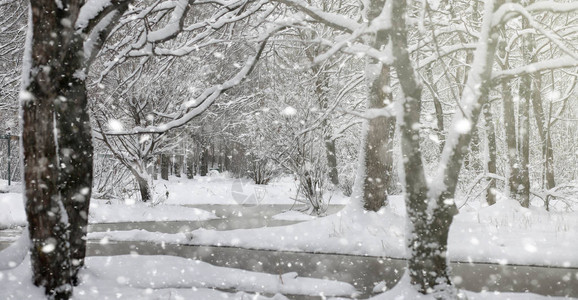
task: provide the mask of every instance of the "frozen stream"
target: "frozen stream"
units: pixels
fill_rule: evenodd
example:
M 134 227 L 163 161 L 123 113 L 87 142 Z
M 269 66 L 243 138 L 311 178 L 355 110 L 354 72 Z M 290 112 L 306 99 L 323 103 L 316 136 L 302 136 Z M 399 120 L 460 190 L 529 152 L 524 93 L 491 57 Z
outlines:
M 251 206 L 229 205 L 214 205 L 208 204 L 206 205 L 184 205 L 197 208 L 212 212 L 222 219 L 202 221 L 174 222 L 149 222 L 127 223 L 108 223 L 94 224 L 89 226 L 89 231 L 96 232 L 123 230 L 142 229 L 153 232 L 173 233 L 190 231 L 201 228 L 220 230 L 225 230 L 255 228 L 266 227 L 291 225 L 301 221 L 276 220 L 271 217 L 295 207 L 291 205 L 269 205 Z M 343 205 L 332 205 L 328 207 L 326 214 L 331 214 L 336 213 L 344 207 Z
M 146 242 L 116 242 L 102 245 L 90 241 L 87 255 L 114 255 L 129 254 L 152 255 L 172 255 L 197 259 L 216 265 L 277 274 L 296 272 L 301 276 L 333 279 L 354 284 L 364 297 L 370 296 L 376 282 L 384 280 L 388 287 L 392 287 L 401 276 L 405 267 L 405 260 L 342 255 L 282 252 L 243 249 L 227 247 L 197 246 L 167 244 L 163 245 Z M 508 266 L 489 264 L 453 263 L 454 280 L 459 287 L 474 291 L 486 290 L 508 292 L 530 292 L 545 295 L 578 297 L 578 269 L 519 266 Z M 125 230 L 138 229 L 170 233 L 193 230 L 200 228 L 223 230 L 272 226 L 283 226 L 299 222 L 275 220 L 271 217 L 288 209 L 291 205 L 262 205 L 258 207 L 246 207 L 226 205 L 195 205 L 195 207 L 213 212 L 222 219 L 198 222 L 151 222 L 96 224 L 90 226 L 89 231 Z M 18 234 L 17 230 L 0 231 L 0 249 L 6 247 L 3 237 Z M 343 206 L 330 206 L 328 214 L 338 212 Z

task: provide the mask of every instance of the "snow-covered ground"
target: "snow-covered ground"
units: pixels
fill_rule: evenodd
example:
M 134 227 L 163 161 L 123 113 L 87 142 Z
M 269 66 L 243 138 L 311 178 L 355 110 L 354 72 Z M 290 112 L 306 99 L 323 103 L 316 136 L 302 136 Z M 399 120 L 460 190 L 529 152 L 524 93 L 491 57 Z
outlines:
M 450 259 L 454 261 L 553 266 L 568 267 L 578 267 L 578 253 L 576 249 L 578 237 L 578 213 L 549 213 L 540 209 L 527 209 L 520 206 L 517 202 L 502 198 L 497 204 L 470 212 L 463 212 L 457 215 L 451 228 L 449 240 Z M 406 257 L 405 248 L 405 210 L 402 196 L 391 197 L 390 207 L 376 213 L 363 211 L 348 207 L 337 214 L 303 223 L 288 226 L 253 229 L 243 229 L 219 232 L 202 229 L 197 230 L 189 234 L 190 244 L 235 246 L 256 249 L 282 250 L 352 254 L 401 258 Z
M 230 246 L 254 249 L 281 250 L 383 256 L 405 258 L 405 208 L 402 196 L 391 196 L 389 206 L 378 212 L 363 212 L 355 202 L 338 213 L 325 217 L 314 217 L 295 211 L 282 213 L 272 218 L 282 220 L 296 220 L 304 222 L 288 226 L 220 231 L 201 229 L 186 233 L 167 234 L 140 230 L 89 233 L 89 238 L 104 243 L 111 241 L 149 241 L 161 243 Z M 456 216 L 450 232 L 449 245 L 450 259 L 457 261 L 573 267 L 578 267 L 578 252 L 575 252 L 578 239 L 578 212 L 547 212 L 541 208 L 523 208 L 513 201 L 500 196 L 498 203 L 492 206 L 466 207 Z M 216 267 L 200 262 L 173 257 L 92 257 L 87 261 L 88 269 L 83 273 L 90 282 L 77 288 L 75 294 L 80 299 L 111 299 L 125 294 L 127 298 L 162 299 L 170 297 L 177 299 L 209 299 L 221 297 L 244 300 L 245 294 L 217 292 L 209 288 L 222 283 L 221 289 L 249 292 L 265 292 L 270 296 L 276 293 L 289 293 L 286 286 L 280 287 L 276 279 L 302 287 L 300 293 L 304 294 L 310 284 L 292 274 L 271 275 Z M 90 222 L 123 222 L 183 220 L 205 220 L 217 217 L 213 213 L 182 205 L 221 204 L 294 204 L 295 186 L 291 178 L 284 178 L 264 187 L 222 176 L 193 179 L 173 178 L 169 181 L 158 181 L 157 189 L 166 187 L 170 195 L 165 202 L 153 207 L 129 200 L 119 201 L 96 200 L 91 206 Z M 13 189 L 0 195 L 0 228 L 25 224 L 22 195 Z M 15 293 L 11 299 L 20 299 L 18 281 L 21 288 L 34 290 L 27 281 L 29 274 L 28 267 L 24 266 L 0 274 L 0 298 L 13 292 L 4 292 L 8 288 Z M 467 293 L 468 299 L 540 299 L 544 297 L 527 294 Z M 419 299 L 403 283 L 378 299 Z M 353 292 L 337 282 L 326 281 L 313 284 L 325 285 L 324 295 L 347 296 Z M 262 288 L 251 287 L 251 283 L 245 280 L 252 276 L 264 282 Z M 158 267 L 164 279 L 143 274 Z M 332 195 L 332 203 L 347 203 L 347 197 Z M 118 273 L 133 267 L 130 274 Z M 219 274 L 227 274 L 223 280 L 219 279 Z M 217 279 L 206 278 L 207 273 Z M 285 299 L 278 294 L 275 299 Z M 336 293 L 340 288 L 345 294 Z M 112 267 L 123 264 L 124 268 Z
M 155 189 L 158 191 L 169 190 L 169 196 L 165 203 L 170 204 L 185 204 L 189 205 L 202 204 L 241 204 L 246 205 L 269 204 L 294 204 L 297 192 L 295 180 L 291 177 L 283 177 L 272 180 L 268 185 L 255 185 L 251 179 L 237 179 L 227 177 L 225 173 L 218 175 L 202 177 L 198 176 L 191 180 L 183 178 L 171 177 L 169 181 L 158 180 Z M 331 195 L 326 195 L 326 200 L 331 204 L 346 204 L 350 200 L 342 194 L 337 192 Z
M 171 205 L 162 205 L 152 206 L 142 203 L 132 201 L 122 202 L 99 200 L 93 199 L 91 202 L 89 216 L 89 223 L 135 222 L 152 221 L 203 221 L 218 218 L 213 213 L 196 208 Z M 3 229 L 15 226 L 24 226 L 26 222 L 22 193 L 5 193 L 0 195 L 0 229 Z
M 272 204 L 283 204 L 290 205 L 295 203 L 296 191 L 296 182 L 290 177 L 284 177 L 273 181 L 268 185 L 255 185 L 251 180 L 230 178 L 225 175 L 215 175 L 217 176 L 197 177 L 191 180 L 183 178 L 171 177 L 170 181 L 158 180 L 155 185 L 155 190 L 164 195 L 168 190 L 168 197 L 161 203 L 155 206 L 136 201 L 132 199 L 123 199 L 107 200 L 93 199 L 90 206 L 89 223 L 137 222 L 150 221 L 203 221 L 217 218 L 214 214 L 197 208 L 181 206 L 186 205 L 219 204 L 228 205 L 242 204 L 247 205 Z M 17 182 L 8 187 L 5 182 L 0 181 L 0 190 L 5 192 L 0 194 L 0 229 L 16 226 L 24 226 L 26 222 L 21 191 L 22 185 Z M 275 218 L 279 220 L 308 220 L 314 218 L 297 212 L 288 212 Z M 348 202 L 348 198 L 339 193 L 327 196 L 327 201 L 331 204 L 344 204 Z
M 256 249 L 279 250 L 383 256 L 398 258 L 406 258 L 405 245 L 405 208 L 402 196 L 390 196 L 390 206 L 376 213 L 356 209 L 357 205 L 351 205 L 336 214 L 320 218 L 316 218 L 293 211 L 274 216 L 275 219 L 308 221 L 288 226 L 220 231 L 199 229 L 187 234 L 161 234 L 139 230 L 90 234 L 90 238 L 106 238 L 112 240 L 139 240 L 172 242 L 176 241 L 199 245 L 210 245 L 231 246 Z M 575 250 L 578 237 L 578 212 L 547 212 L 541 208 L 523 208 L 516 202 L 500 196 L 498 203 L 492 206 L 465 210 L 456 216 L 450 232 L 449 245 L 450 259 L 455 261 L 569 267 L 578 267 L 578 254 Z
M 124 256 L 90 257 L 86 260 L 87 268 L 80 273 L 81 284 L 74 289 L 74 299 L 93 299 L 97 300 L 116 299 L 254 299 L 269 299 L 258 294 L 272 295 L 274 299 L 287 299 L 279 294 L 301 295 L 350 296 L 356 293 L 355 288 L 348 283 L 311 278 L 303 278 L 294 273 L 280 274 L 268 274 L 214 266 L 201 261 L 169 256 L 151 256 L 128 255 Z M 19 266 L 9 270 L 0 270 L 0 299 L 43 299 L 43 291 L 31 284 L 30 263 L 28 258 Z M 222 291 L 242 291 L 230 293 Z
M 459 291 L 457 295 L 463 299 L 472 300 L 531 300 L 554 299 L 570 299 L 565 297 L 546 297 L 529 293 L 508 293 L 492 292 L 494 291 L 476 293 L 469 291 Z M 433 296 L 429 295 L 425 296 L 417 292 L 411 286 L 409 276 L 404 275 L 398 284 L 397 284 L 390 290 L 377 296 L 370 298 L 373 300 L 436 300 Z

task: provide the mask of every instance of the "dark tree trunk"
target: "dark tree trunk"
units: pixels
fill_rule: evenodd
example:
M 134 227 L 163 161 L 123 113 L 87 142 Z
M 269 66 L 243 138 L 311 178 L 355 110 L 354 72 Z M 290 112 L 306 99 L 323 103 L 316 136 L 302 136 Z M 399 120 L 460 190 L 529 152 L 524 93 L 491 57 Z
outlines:
M 439 142 L 439 150 L 441 154 L 445 144 L 444 127 L 444 121 L 443 108 L 439 96 L 437 85 L 434 81 L 432 64 L 429 64 L 426 68 L 426 75 L 430 83 L 431 87 L 431 92 L 435 110 L 437 127 L 436 132 Z
M 77 271 L 84 265 L 88 211 L 92 188 L 93 173 L 93 149 L 91 137 L 91 128 L 87 106 L 87 96 L 84 76 L 88 71 L 90 63 L 102 45 L 114 23 L 128 7 L 128 2 L 112 4 L 106 12 L 111 17 L 107 26 L 99 27 L 97 37 L 92 41 L 93 57 L 84 57 L 84 39 L 93 28 L 89 26 L 81 31 L 73 28 L 84 1 L 55 1 L 39 0 L 30 2 L 31 19 L 28 49 L 25 60 L 30 61 L 30 68 L 23 77 L 24 92 L 21 97 L 22 109 L 22 139 L 24 166 L 25 205 L 31 242 L 30 252 L 34 285 L 43 286 L 50 298 L 67 299 L 71 296 L 73 284 L 77 283 Z
M 492 175 L 496 175 L 496 138 L 495 133 L 494 122 L 490 102 L 484 108 L 484 114 L 486 129 L 486 133 L 488 141 L 488 152 L 487 171 Z M 486 200 L 488 205 L 492 205 L 496 203 L 496 178 L 489 178 L 489 182 L 486 193 Z
M 213 141 L 211 141 L 210 161 L 210 168 L 214 168 L 215 167 L 216 159 L 215 149 L 215 145 Z
M 325 143 L 327 162 L 329 170 L 329 174 L 328 175 L 331 182 L 334 186 L 339 186 L 339 176 L 338 172 L 337 165 L 336 146 L 335 141 L 332 137 L 326 136 L 325 139 Z
M 508 183 L 509 196 L 522 204 L 527 203 L 529 198 L 525 196 L 526 192 L 526 188 L 530 188 L 524 182 L 525 173 L 524 168 L 528 164 L 523 162 L 524 143 L 526 139 L 524 136 L 525 132 L 526 118 L 522 117 L 518 118 L 519 124 L 516 124 L 516 115 L 512 93 L 511 80 L 507 78 L 501 79 L 501 87 L 503 106 L 505 137 L 507 148 L 507 153 L 509 170 Z M 504 59 L 504 69 L 509 69 L 506 50 L 501 47 L 500 54 Z M 521 115 L 528 110 L 525 108 L 524 99 L 520 99 L 520 105 L 519 109 Z M 523 92 L 520 86 L 520 92 Z
M 519 143 L 518 141 L 520 161 L 518 177 L 519 177 L 518 194 L 517 192 L 518 200 L 522 207 L 529 207 L 530 186 L 529 175 L 529 142 L 530 132 L 529 112 L 531 89 L 531 79 L 526 79 L 525 75 L 520 86 L 519 117 Z M 528 86 L 527 90 L 524 86 Z
M 480 144 L 479 131 L 477 127 L 473 127 L 471 135 L 472 135 L 472 139 L 469 146 L 470 150 L 468 154 L 464 160 L 464 168 L 472 170 L 476 173 L 483 171 L 483 165 L 481 164 L 480 153 Z
M 534 77 L 532 92 L 532 105 L 539 135 L 540 141 L 542 145 L 543 173 L 543 177 L 544 187 L 549 190 L 555 187 L 555 181 L 553 163 L 554 161 L 552 144 L 549 125 L 550 121 L 550 117 L 546 118 L 542 103 L 541 90 L 541 75 L 537 73 Z M 551 114 L 551 106 L 549 110 Z
M 179 178 L 181 177 L 181 173 L 183 164 L 183 156 L 181 155 L 176 155 L 174 161 L 174 175 Z
M 27 58 L 31 61 L 30 77 L 30 81 L 25 87 L 27 92 L 23 97 L 23 130 L 22 134 L 24 159 L 26 210 L 31 241 L 30 250 L 34 284 L 45 288 L 45 293 L 56 299 L 68 299 L 72 292 L 72 286 L 76 281 L 77 270 L 84 264 L 86 227 L 92 184 L 92 151 L 90 123 L 86 111 L 86 93 L 84 81 L 74 74 L 83 68 L 84 58 L 82 50 L 83 40 L 72 28 L 64 26 L 64 20 L 74 23 L 81 4 L 73 1 L 60 9 L 55 1 L 31 1 L 32 31 L 31 56 Z
M 365 147 L 365 162 L 366 176 L 364 182 L 364 207 L 366 210 L 377 211 L 387 203 L 387 189 L 391 176 L 393 164 L 393 138 L 395 131 L 395 119 L 391 117 L 379 117 L 369 121 L 369 127 Z
M 230 148 L 227 146 L 225 146 L 224 161 L 224 170 L 227 171 L 231 171 L 231 161 L 230 157 L 231 153 Z
M 441 156 L 440 164 L 438 168 L 437 179 L 443 181 L 442 189 L 430 189 L 426 182 L 420 146 L 419 129 L 414 125 L 420 123 L 421 96 L 422 88 L 410 61 L 407 42 L 407 28 L 405 23 L 407 2 L 403 0 L 394 0 L 392 4 L 392 21 L 391 34 L 394 65 L 402 92 L 400 122 L 401 142 L 405 178 L 406 207 L 409 223 L 408 248 L 409 246 L 408 271 L 411 283 L 423 294 L 436 293 L 440 299 L 458 299 L 457 292 L 451 280 L 447 254 L 447 240 L 450 227 L 458 208 L 453 201 L 461 168 L 472 136 L 472 132 L 450 132 Z M 475 56 L 472 64 L 487 66 L 483 68 L 478 68 L 470 76 L 466 85 L 462 100 L 468 104 L 465 112 L 458 111 L 454 122 L 468 121 L 474 128 L 490 88 L 491 71 L 498 39 L 489 38 L 496 33 L 491 26 L 492 15 L 484 16 L 480 38 L 485 42 L 480 44 L 487 51 L 478 51 L 485 56 Z M 500 7 L 498 3 L 486 2 L 487 9 Z M 465 95 L 474 95 L 473 99 Z
M 223 172 L 224 171 L 223 168 L 224 163 L 223 158 L 223 153 L 222 140 L 219 144 L 218 162 L 218 166 L 219 172 Z
M 169 155 L 165 154 L 161 154 L 161 179 L 166 180 L 168 180 L 169 179 L 169 175 L 170 163 Z
M 186 172 L 185 172 L 188 179 L 193 179 L 194 177 L 194 158 L 192 152 L 187 152 L 186 159 Z
M 503 79 L 501 83 L 504 120 L 505 138 L 507 147 L 508 167 L 509 165 L 508 188 L 510 197 L 519 201 L 520 197 L 519 198 L 520 175 L 519 177 L 520 169 L 520 163 L 517 145 L 516 122 L 514 106 L 511 88 L 510 85 L 511 83 L 509 79 Z
M 158 155 L 153 155 L 152 162 L 152 170 L 151 175 L 153 179 L 154 180 L 158 180 L 159 159 Z
M 31 243 L 30 251 L 33 277 L 33 284 L 45 288 L 46 294 L 52 295 L 58 299 L 68 299 L 71 294 L 72 275 L 71 269 L 69 236 L 67 230 L 66 211 L 62 211 L 62 200 L 59 195 L 58 174 L 58 165 L 54 132 L 54 100 L 57 94 L 51 87 L 50 77 L 42 71 L 33 76 L 27 90 L 30 99 L 23 101 L 22 111 L 23 123 L 22 139 L 24 164 L 25 206 Z M 42 55 L 42 51 L 50 51 L 47 41 L 41 44 L 40 37 L 49 37 L 51 20 L 45 20 L 54 18 L 44 14 L 43 8 L 33 4 L 33 13 L 35 24 L 48 24 L 44 26 L 34 26 L 33 33 L 37 38 L 32 50 L 33 56 L 32 66 L 39 66 L 47 64 L 46 57 Z
M 391 117 L 379 116 L 368 121 L 368 125 L 364 148 L 365 155 L 363 163 L 365 166 L 365 175 L 363 187 L 363 195 L 364 207 L 366 210 L 377 211 L 387 203 L 387 188 L 390 182 L 393 161 L 392 157 L 393 141 L 393 136 L 395 132 L 395 118 Z M 389 66 L 384 65 L 377 61 L 373 60 L 369 62 L 371 70 L 368 73 L 369 78 L 368 109 L 380 109 L 384 108 L 392 102 L 392 97 L 390 89 L 390 70 Z M 385 4 L 385 0 L 372 0 L 368 12 L 368 20 L 372 21 L 380 14 Z M 384 47 L 388 42 L 388 32 L 384 30 L 379 30 L 373 40 L 374 47 L 378 49 Z
M 330 123 L 326 118 L 323 122 L 325 146 L 326 160 L 327 158 L 328 175 L 331 183 L 335 186 L 339 186 L 339 178 L 337 166 L 336 146 L 335 141 L 332 136 L 332 129 Z M 322 97 L 321 104 L 321 109 L 328 110 L 328 102 L 326 94 L 326 91 L 318 90 L 318 95 L 321 91 L 323 94 L 317 97 Z M 325 84 L 327 85 L 327 80 L 324 80 Z M 328 86 L 324 87 L 328 90 Z
M 530 123 L 530 104 L 532 97 L 532 89 L 535 85 L 533 83 L 532 75 L 524 75 L 521 79 L 519 90 L 520 99 L 519 102 L 519 127 L 518 131 L 519 135 L 519 144 L 520 165 L 518 194 L 520 203 L 524 207 L 529 207 L 530 201 L 529 157 Z M 532 62 L 532 56 L 534 49 L 534 39 L 532 34 L 527 34 L 522 37 L 522 57 L 525 64 L 528 64 Z M 522 28 L 530 28 L 528 21 L 524 18 L 522 21 Z
M 339 181 L 337 165 L 336 148 L 335 142 L 332 136 L 332 129 L 330 123 L 326 118 L 322 122 L 323 137 L 325 142 L 325 149 L 328 171 L 328 176 L 331 183 L 335 186 L 339 186 Z M 320 67 L 314 64 L 312 68 L 313 74 L 316 78 L 315 85 L 315 89 L 318 102 L 319 108 L 325 112 L 328 108 L 328 104 L 329 78 L 326 76 L 324 67 Z M 318 54 L 317 52 L 313 54 L 308 53 L 309 58 L 312 63 L 314 62 L 314 57 Z
M 79 269 L 84 266 L 84 259 L 86 252 L 86 242 L 85 237 L 87 233 L 88 217 L 93 177 L 93 158 L 92 131 L 88 111 L 88 106 L 84 81 L 72 78 L 72 71 L 69 75 L 72 80 L 67 84 L 70 89 L 65 95 L 66 101 L 56 101 L 55 107 L 58 132 L 58 145 L 60 161 L 59 188 L 65 208 L 68 214 L 70 241 L 73 279 L 76 283 L 76 277 Z M 74 51 L 80 52 L 80 48 Z
M 208 160 L 209 162 L 208 155 L 208 151 L 207 149 L 203 147 L 201 154 L 200 171 L 199 169 L 200 176 L 206 176 L 208 173 Z
M 133 172 L 133 175 L 135 178 L 139 187 L 140 194 L 141 196 L 141 200 L 144 202 L 148 202 L 152 200 L 152 193 L 151 195 L 150 185 L 147 179 L 142 177 L 138 174 Z

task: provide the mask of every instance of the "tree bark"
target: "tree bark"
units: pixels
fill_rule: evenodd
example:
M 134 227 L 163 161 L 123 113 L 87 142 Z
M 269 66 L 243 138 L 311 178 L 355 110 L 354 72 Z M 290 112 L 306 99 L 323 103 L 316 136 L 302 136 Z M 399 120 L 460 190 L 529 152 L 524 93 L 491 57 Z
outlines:
M 519 148 L 519 164 L 518 168 L 519 170 L 518 177 L 519 177 L 517 194 L 518 200 L 522 207 L 529 207 L 530 186 L 529 173 L 529 142 L 530 132 L 529 111 L 531 92 L 531 79 L 524 76 L 520 85 L 519 118 L 519 123 L 518 136 L 519 140 L 518 144 Z
M 208 160 L 209 162 L 208 155 L 208 150 L 206 147 L 202 147 L 201 150 L 200 167 L 200 171 L 199 169 L 200 176 L 206 176 L 208 173 Z
M 191 153 L 193 152 L 187 152 L 186 157 L 186 164 L 185 169 L 186 167 L 186 172 L 185 172 L 188 179 L 193 179 L 194 177 L 194 155 Z
M 181 175 L 183 164 L 183 155 L 175 155 L 174 158 L 174 165 L 173 163 L 174 169 L 174 175 L 179 178 L 181 177 Z
M 228 144 L 225 146 L 224 161 L 224 170 L 227 171 L 231 171 L 231 150 Z
M 66 210 L 62 210 L 62 200 L 59 194 L 58 175 L 58 164 L 54 132 L 54 100 L 57 92 L 49 87 L 51 79 L 42 71 L 32 77 L 30 84 L 26 90 L 30 93 L 29 98 L 23 101 L 22 110 L 23 123 L 22 136 L 24 167 L 25 197 L 25 206 L 31 243 L 30 251 L 33 277 L 33 284 L 45 288 L 45 293 L 57 299 L 68 299 L 72 294 L 71 283 L 72 285 L 69 237 L 67 230 L 68 223 Z M 37 40 L 32 50 L 33 55 L 32 66 L 37 67 L 48 64 L 41 52 L 46 51 L 43 46 L 48 48 L 47 43 L 40 43 L 39 38 L 53 27 L 43 16 L 42 6 L 33 4 L 33 15 L 35 24 L 46 24 L 46 26 L 34 26 L 33 33 Z
M 542 148 L 543 170 L 543 186 L 548 190 L 555 187 L 555 180 L 553 162 L 554 162 L 552 142 L 551 140 L 549 124 L 550 122 L 550 118 L 546 118 L 542 103 L 541 90 L 541 74 L 536 74 L 533 80 L 532 95 L 532 105 L 535 119 Z
M 529 207 L 530 201 L 529 157 L 530 123 L 530 104 L 532 97 L 532 89 L 534 86 L 531 74 L 522 76 L 519 88 L 519 126 L 518 130 L 519 138 L 518 144 L 520 157 L 518 191 L 518 199 L 522 207 Z M 524 64 L 528 64 L 532 62 L 532 56 L 534 49 L 534 38 L 530 32 L 522 37 L 522 56 Z M 522 28 L 529 28 L 529 24 L 526 18 L 522 18 Z
M 331 183 L 335 186 L 339 186 L 339 176 L 337 167 L 336 144 L 334 139 L 330 136 L 325 136 L 325 147 L 326 151 L 327 163 L 329 170 L 329 176 Z
M 428 81 L 430 81 L 432 99 L 433 99 L 434 106 L 436 117 L 436 123 L 437 127 L 436 132 L 439 142 L 439 150 L 441 154 L 445 144 L 444 127 L 444 121 L 443 108 L 440 101 L 438 92 L 437 85 L 434 81 L 432 64 L 429 64 L 426 68 L 426 74 Z
M 170 160 L 169 155 L 167 154 L 161 154 L 161 179 L 166 180 L 170 179 L 169 178 Z
M 133 172 L 133 175 L 135 178 L 139 187 L 139 191 L 141 196 L 141 200 L 144 202 L 148 202 L 152 200 L 152 196 L 149 182 L 147 178 L 143 178 L 140 174 L 135 174 L 137 173 Z
M 86 251 L 86 242 L 85 237 L 87 233 L 88 217 L 93 178 L 93 157 L 92 130 L 88 110 L 88 104 L 84 80 L 73 78 L 73 71 L 81 68 L 70 63 L 69 66 L 75 69 L 68 70 L 71 81 L 65 84 L 69 87 L 63 99 L 59 98 L 55 103 L 56 118 L 58 131 L 57 138 L 60 162 L 59 187 L 63 203 L 68 215 L 71 253 L 73 282 L 76 282 L 78 270 L 84 266 L 84 259 Z M 81 49 L 70 49 L 79 53 Z
M 491 109 L 491 105 L 489 102 L 484 108 L 484 114 L 486 129 L 486 133 L 488 141 L 488 151 L 487 170 L 489 174 L 496 174 L 496 140 L 493 116 Z M 492 205 L 496 203 L 496 178 L 490 178 L 486 193 L 486 200 L 488 205 Z
M 519 201 L 519 186 L 521 185 L 519 173 L 520 173 L 520 164 L 517 144 L 516 121 L 516 117 L 510 79 L 505 78 L 501 80 L 501 88 L 503 108 L 503 112 L 505 135 L 507 150 L 507 154 L 509 170 L 508 183 L 508 189 L 510 197 Z M 509 69 L 509 64 L 506 55 L 505 48 L 500 48 L 500 55 L 504 60 L 504 69 Z
M 328 175 L 331 183 L 335 186 L 339 186 L 339 181 L 337 165 L 336 148 L 335 141 L 332 136 L 332 129 L 330 124 L 327 119 L 322 121 L 323 136 L 324 140 L 328 171 Z M 312 67 L 313 72 L 316 77 L 316 81 L 315 85 L 318 102 L 320 109 L 324 110 L 324 111 L 328 109 L 328 101 L 327 94 L 329 87 L 328 79 L 324 72 L 326 68 Z M 313 63 L 313 58 L 311 55 L 311 60 Z
M 382 207 L 387 204 L 387 189 L 391 176 L 393 164 L 393 139 L 395 131 L 395 117 L 378 116 L 367 121 L 368 125 L 365 139 L 364 150 L 365 154 L 363 163 L 365 167 L 365 175 L 363 187 L 363 195 L 364 207 L 366 210 L 377 211 Z M 375 60 L 368 61 L 366 73 L 369 87 L 367 106 L 368 109 L 383 109 L 392 102 L 391 88 L 390 83 L 390 67 Z M 371 0 L 368 12 L 368 19 L 370 22 L 377 18 L 384 8 L 385 0 Z M 384 30 L 378 30 L 372 42 L 375 49 L 379 49 L 385 46 L 389 42 L 388 32 Z
M 450 226 L 457 211 L 454 198 L 460 171 L 472 137 L 472 131 L 453 130 L 449 132 L 442 154 L 436 177 L 444 183 L 430 189 L 426 182 L 420 146 L 419 129 L 416 125 L 420 120 L 421 99 L 422 87 L 410 62 L 407 40 L 407 28 L 405 23 L 407 0 L 393 0 L 392 5 L 392 25 L 391 34 L 394 65 L 403 95 L 401 99 L 401 113 L 398 117 L 401 137 L 407 213 L 409 220 L 408 226 L 411 233 L 408 237 L 409 256 L 408 263 L 408 271 L 411 283 L 423 294 L 434 293 L 436 297 L 446 299 L 458 299 L 457 292 L 451 280 L 447 254 L 447 243 Z M 497 42 L 492 24 L 492 12 L 500 5 L 487 0 L 478 49 L 472 64 L 478 67 L 471 69 L 461 99 L 463 110 L 456 113 L 453 126 L 467 122 L 474 128 L 490 88 L 491 73 Z
M 86 92 L 84 80 L 75 75 L 84 64 L 83 39 L 64 20 L 74 24 L 82 3 L 73 1 L 60 8 L 55 1 L 31 1 L 31 32 L 28 59 L 31 64 L 30 73 L 25 75 L 24 84 L 25 91 L 22 97 L 23 128 L 22 137 L 24 159 L 25 205 L 31 241 L 30 250 L 34 285 L 45 287 L 45 293 L 55 299 L 69 299 L 78 269 L 84 264 L 86 227 L 92 183 L 92 150 L 90 124 L 86 110 Z

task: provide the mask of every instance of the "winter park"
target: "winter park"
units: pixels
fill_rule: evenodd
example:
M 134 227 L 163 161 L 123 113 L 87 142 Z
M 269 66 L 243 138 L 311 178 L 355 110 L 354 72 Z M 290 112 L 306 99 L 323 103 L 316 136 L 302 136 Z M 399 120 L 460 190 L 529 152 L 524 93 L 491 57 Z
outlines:
M 385 300 L 578 299 L 578 2 L 569 0 L 30 0 L 0 0 L 0 299 L 168 299 L 381 299 Z

